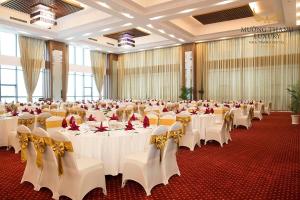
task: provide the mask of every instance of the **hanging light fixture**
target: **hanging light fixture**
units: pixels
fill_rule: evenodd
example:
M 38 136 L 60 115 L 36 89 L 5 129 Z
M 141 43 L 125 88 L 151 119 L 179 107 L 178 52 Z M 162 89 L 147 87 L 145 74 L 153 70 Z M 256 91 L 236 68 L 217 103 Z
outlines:
M 34 5 L 33 4 L 30 16 L 31 18 L 30 23 L 33 24 L 38 25 L 43 27 L 48 28 L 56 24 L 55 17 L 55 13 L 54 13 L 52 8 L 48 6 L 41 3 L 38 3 Z
M 135 40 L 134 42 L 133 37 L 132 35 L 128 33 L 123 33 L 125 34 L 122 34 L 118 40 L 118 46 L 126 49 L 135 47 Z

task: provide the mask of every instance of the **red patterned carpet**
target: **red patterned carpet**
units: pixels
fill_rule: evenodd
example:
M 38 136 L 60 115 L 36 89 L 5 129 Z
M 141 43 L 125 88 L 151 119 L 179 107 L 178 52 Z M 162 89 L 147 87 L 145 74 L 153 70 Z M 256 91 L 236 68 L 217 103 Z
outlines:
M 300 199 L 300 126 L 291 126 L 290 113 L 273 113 L 269 116 L 265 116 L 262 121 L 254 121 L 251 130 L 237 129 L 232 132 L 232 137 L 233 141 L 221 148 L 215 143 L 209 143 L 208 145 L 197 148 L 192 152 L 184 148 L 180 149 L 178 156 L 179 167 L 182 175 L 172 177 L 167 186 L 161 185 L 155 187 L 152 191 L 152 196 L 147 197 L 142 187 L 133 181 L 128 181 L 124 189 L 121 188 L 121 176 L 114 177 L 110 176 L 106 176 L 107 189 L 108 195 L 104 196 L 99 188 L 88 193 L 84 199 L 195 199 Z M 38 192 L 33 190 L 33 186 L 29 183 L 20 184 L 21 177 L 24 169 L 24 165 L 20 163 L 20 155 L 16 155 L 2 148 L 0 151 L 0 199 L 17 200 L 21 199 L 32 200 L 51 199 L 52 194 L 49 190 L 44 188 Z

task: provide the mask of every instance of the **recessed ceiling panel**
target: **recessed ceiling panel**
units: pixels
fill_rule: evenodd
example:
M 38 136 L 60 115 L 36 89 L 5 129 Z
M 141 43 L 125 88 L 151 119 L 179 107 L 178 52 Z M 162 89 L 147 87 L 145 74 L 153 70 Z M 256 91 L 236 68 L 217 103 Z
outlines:
M 104 37 L 106 37 L 118 40 L 121 36 L 125 34 L 129 34 L 132 35 L 133 38 L 141 37 L 149 35 L 149 33 L 144 32 L 138 29 L 134 28 L 134 29 L 125 30 L 120 32 L 113 33 L 104 35 Z
M 149 7 L 161 4 L 172 1 L 173 0 L 131 0 L 143 7 Z
M 2 3 L 1 2 L 1 6 L 16 10 L 24 13 L 31 14 L 31 12 L 32 6 L 38 4 L 36 3 L 41 3 L 54 9 L 56 19 L 73 13 L 79 11 L 83 9 L 83 7 L 60 0 L 9 0 Z
M 245 18 L 254 16 L 253 15 L 253 12 L 248 4 L 240 7 L 232 8 L 215 12 L 193 16 L 194 18 L 204 25 L 209 24 L 221 22 L 233 20 Z

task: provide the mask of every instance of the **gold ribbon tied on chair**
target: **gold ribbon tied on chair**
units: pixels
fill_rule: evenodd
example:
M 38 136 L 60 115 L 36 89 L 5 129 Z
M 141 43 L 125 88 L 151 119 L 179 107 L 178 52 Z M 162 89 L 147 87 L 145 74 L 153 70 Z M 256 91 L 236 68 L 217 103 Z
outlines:
M 133 114 L 133 110 L 131 109 L 126 109 L 125 112 L 125 119 L 128 120 L 130 115 L 131 115 L 132 112 Z
M 71 142 L 69 141 L 58 141 L 52 140 L 52 150 L 53 150 L 57 160 L 58 167 L 58 171 L 59 175 L 62 175 L 63 173 L 62 161 L 62 157 L 64 156 L 66 151 L 69 152 L 73 152 L 73 147 Z
M 117 117 L 118 115 L 119 120 L 122 120 L 124 112 L 124 109 L 117 109 L 116 112 Z
M 18 121 L 18 125 L 23 125 L 27 127 L 31 127 L 34 123 L 35 119 L 34 118 L 24 119 L 20 119 L 19 117 Z
M 160 162 L 162 157 L 162 156 L 166 141 L 167 141 L 167 133 L 159 135 L 152 135 L 150 139 L 150 144 L 152 144 L 156 146 L 156 148 L 160 150 Z
M 183 135 L 183 130 L 181 129 L 177 130 L 171 131 L 168 132 L 168 137 L 167 137 L 168 139 L 173 138 L 176 144 L 179 146 L 179 141 L 180 139 Z
M 43 155 L 46 149 L 47 144 L 49 146 L 53 145 L 52 144 L 52 142 L 51 138 L 47 137 L 43 137 L 34 135 L 32 135 L 32 141 L 37 154 L 36 161 L 36 163 L 37 167 L 42 169 L 43 167 Z
M 188 125 L 191 121 L 191 116 L 176 116 L 176 121 L 181 122 L 183 127 L 183 134 L 185 134 L 185 130 Z
M 31 141 L 31 134 L 22 132 L 17 132 L 19 139 L 19 141 L 21 149 L 21 162 L 25 162 L 27 159 L 26 150 L 30 141 Z
M 41 128 L 45 129 L 46 131 L 46 121 L 47 117 L 38 117 L 37 119 L 37 123 L 40 124 Z

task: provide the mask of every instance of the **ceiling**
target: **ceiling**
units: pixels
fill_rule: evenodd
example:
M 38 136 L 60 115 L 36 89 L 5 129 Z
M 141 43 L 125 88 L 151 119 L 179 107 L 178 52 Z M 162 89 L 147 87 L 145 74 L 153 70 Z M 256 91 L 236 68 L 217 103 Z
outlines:
M 107 52 L 120 53 L 170 46 L 193 42 L 219 39 L 231 37 L 236 37 L 247 34 L 241 31 L 241 27 L 262 26 L 269 26 L 276 27 L 291 26 L 295 28 L 299 28 L 300 22 L 300 0 L 201 0 L 75 0 L 62 0 L 76 5 L 80 5 L 83 9 L 57 19 L 57 25 L 48 30 L 29 23 L 23 23 L 30 20 L 31 15 L 1 6 L 0 7 L 0 30 L 9 31 L 13 31 L 17 33 L 30 35 L 45 39 L 52 39 L 78 45 L 100 50 Z M 193 17 L 199 15 L 206 16 L 210 13 L 224 13 L 223 10 L 237 10 L 234 8 L 250 5 L 251 8 L 255 10 L 254 16 L 246 17 L 230 20 L 218 15 L 214 23 L 203 24 Z M 128 50 L 118 47 L 117 40 L 104 36 L 131 29 L 136 29 L 149 34 L 141 37 L 135 38 L 136 47 Z M 8 0 L 0 0 L 0 3 L 6 2 Z M 21 21 L 12 19 L 12 18 L 21 19 Z

